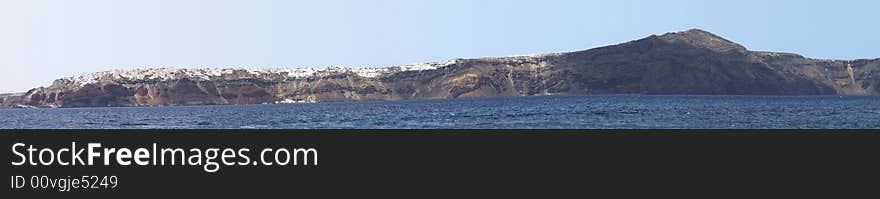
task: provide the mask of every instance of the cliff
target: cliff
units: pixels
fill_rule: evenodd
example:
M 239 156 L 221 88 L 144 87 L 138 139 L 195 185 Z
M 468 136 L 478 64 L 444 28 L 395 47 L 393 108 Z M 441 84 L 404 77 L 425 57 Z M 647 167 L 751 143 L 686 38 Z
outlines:
M 874 95 L 880 93 L 880 59 L 866 60 L 829 60 L 813 59 L 790 53 L 756 52 L 708 32 L 694 29 L 686 31 L 654 36 L 621 44 L 575 52 L 530 56 L 495 58 L 459 59 L 443 62 L 381 68 L 355 68 L 333 67 L 289 69 L 172 69 L 166 68 L 107 71 L 56 80 L 52 85 L 33 89 L 25 93 L 0 95 L 0 104 L 4 107 L 95 107 L 118 106 L 153 106 L 272 103 L 286 102 L 427 99 L 503 96 L 522 96 L 568 94 L 723 94 L 746 95 Z

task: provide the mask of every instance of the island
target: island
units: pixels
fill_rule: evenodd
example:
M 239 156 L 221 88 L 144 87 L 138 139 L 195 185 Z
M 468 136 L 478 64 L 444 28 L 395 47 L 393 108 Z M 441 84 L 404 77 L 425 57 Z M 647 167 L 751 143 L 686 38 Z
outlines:
M 740 45 L 704 30 L 693 29 L 685 31 L 656 35 L 620 44 L 580 51 L 526 56 L 464 59 L 400 66 L 367 68 L 359 67 L 263 68 L 156 68 L 106 71 L 58 79 L 48 86 L 35 88 L 23 93 L 0 94 L 0 107 L 8 108 L 23 107 L 48 108 L 83 107 L 156 106 L 294 103 L 335 102 L 344 101 L 469 98 L 501 96 L 532 96 L 570 94 L 651 94 L 726 95 L 875 95 L 880 93 L 880 59 L 834 60 L 809 58 L 790 53 L 751 51 Z

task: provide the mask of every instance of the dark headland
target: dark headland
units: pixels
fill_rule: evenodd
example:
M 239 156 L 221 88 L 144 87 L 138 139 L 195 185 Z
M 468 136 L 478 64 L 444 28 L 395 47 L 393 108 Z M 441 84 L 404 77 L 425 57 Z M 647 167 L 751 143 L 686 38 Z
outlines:
M 290 69 L 172 69 L 166 68 L 107 71 L 59 79 L 49 86 L 32 89 L 24 93 L 0 94 L 0 107 L 80 107 L 248 104 L 374 100 L 435 99 L 473 97 L 550 95 L 563 94 L 694 94 L 717 95 L 875 95 L 880 93 L 880 59 L 838 60 L 815 59 L 789 53 L 748 51 L 745 47 L 703 30 L 695 29 L 649 37 L 621 44 L 574 52 L 527 56 L 495 58 L 460 59 L 434 63 L 367 69 L 336 67 Z

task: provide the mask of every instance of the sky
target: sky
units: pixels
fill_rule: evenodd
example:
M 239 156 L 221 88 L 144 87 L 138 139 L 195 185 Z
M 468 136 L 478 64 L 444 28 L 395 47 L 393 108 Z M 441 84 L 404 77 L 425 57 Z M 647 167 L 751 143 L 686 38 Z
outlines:
M 158 67 L 300 67 L 338 65 L 357 67 L 399 65 L 462 58 L 488 57 L 574 51 L 631 41 L 651 35 L 697 28 L 703 29 L 744 45 L 752 50 L 792 52 L 815 58 L 839 59 L 880 58 L 880 41 L 877 11 L 880 1 L 870 0 L 738 0 L 734 1 L 690 0 L 349 0 L 86 0 L 0 0 L 0 92 L 23 92 L 38 86 L 48 86 L 54 79 L 104 70 Z

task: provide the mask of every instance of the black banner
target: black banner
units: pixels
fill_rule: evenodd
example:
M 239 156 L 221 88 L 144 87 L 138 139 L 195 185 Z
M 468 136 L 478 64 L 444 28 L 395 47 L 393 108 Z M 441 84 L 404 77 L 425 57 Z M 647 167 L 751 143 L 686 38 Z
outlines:
M 3 172 L 7 182 L 3 196 L 28 197 L 62 196 L 129 197 L 171 197 L 187 195 L 210 197 L 322 196 L 389 197 L 494 197 L 521 196 L 547 197 L 560 196 L 672 197 L 689 196 L 712 197 L 769 197 L 814 196 L 875 195 L 880 181 L 880 133 L 869 131 L 832 132 L 828 131 L 756 131 L 666 130 L 662 131 L 590 130 L 310 130 L 106 130 L 97 131 L 30 130 L 1 132 L 4 145 Z M 153 154 L 176 148 L 184 149 L 187 158 L 195 155 L 201 165 L 167 165 L 160 165 Z M 62 165 L 58 162 L 78 161 L 71 152 L 60 149 L 82 150 L 82 163 L 88 163 L 89 143 L 100 143 L 93 165 Z M 61 184 L 71 185 L 75 178 L 82 186 L 88 180 L 90 188 L 65 188 Z M 231 165 L 223 165 L 223 155 L 228 155 Z M 206 162 L 217 163 L 216 167 L 204 168 Z M 119 156 L 130 165 L 119 165 Z M 218 148 L 210 156 L 203 152 Z M 34 148 L 32 157 L 28 155 L 30 145 Z M 190 149 L 199 149 L 199 155 Z

